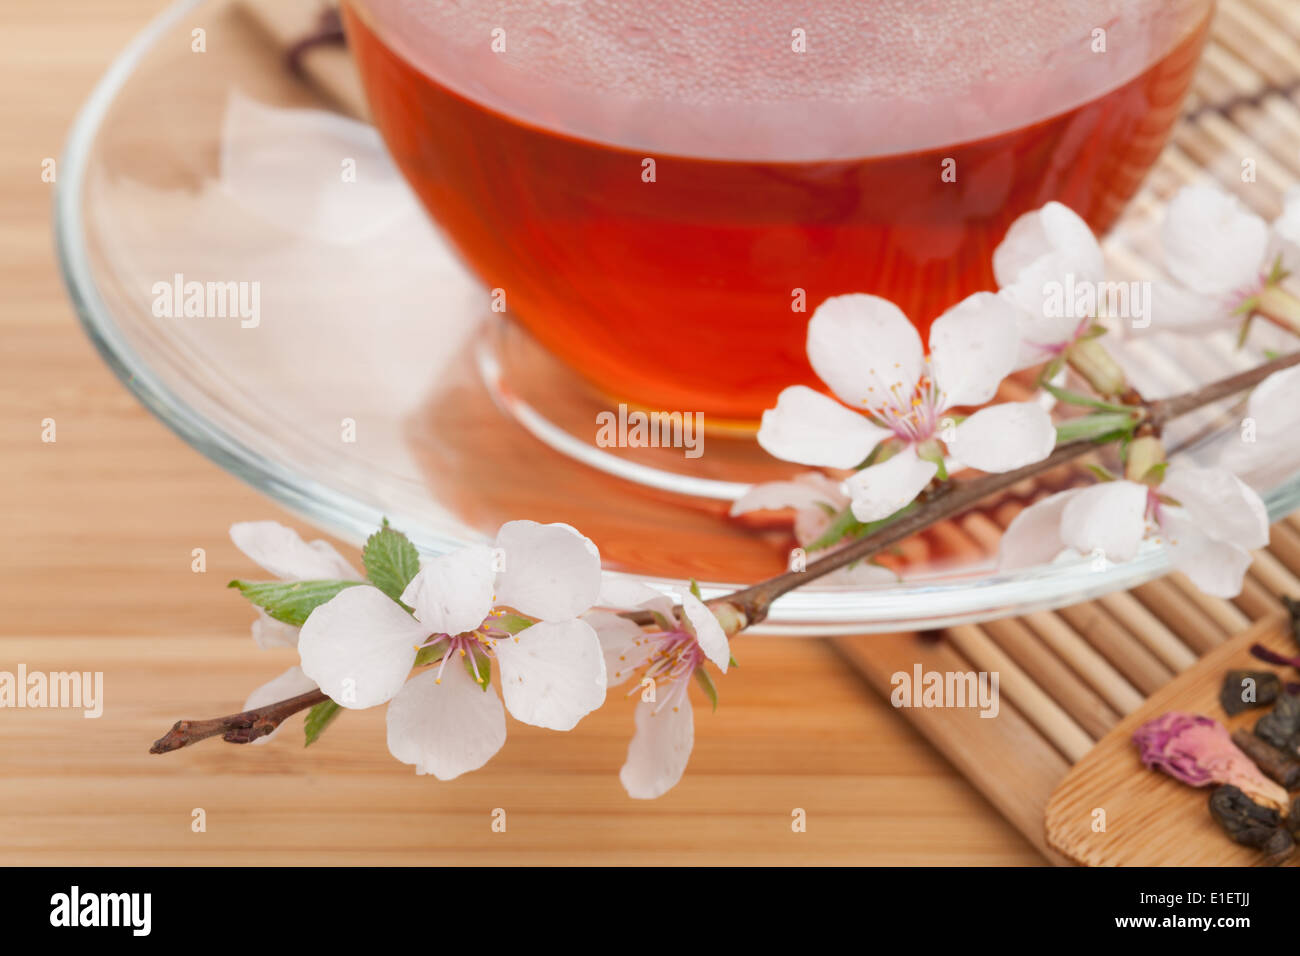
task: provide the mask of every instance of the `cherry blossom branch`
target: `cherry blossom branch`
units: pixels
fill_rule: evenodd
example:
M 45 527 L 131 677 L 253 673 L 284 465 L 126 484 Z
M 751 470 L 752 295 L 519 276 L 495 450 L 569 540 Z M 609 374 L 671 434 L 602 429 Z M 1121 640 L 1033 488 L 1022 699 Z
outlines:
M 211 719 L 177 721 L 169 731 L 151 745 L 150 753 L 158 754 L 171 752 L 220 734 L 227 743 L 249 743 L 272 732 L 290 715 L 329 699 L 321 690 L 314 690 L 298 696 L 239 713 Z
M 940 485 L 920 500 L 920 507 L 902 518 L 842 548 L 809 563 L 803 571 L 789 571 L 723 597 L 707 602 L 715 614 L 737 616 L 747 627 L 762 621 L 777 598 L 813 580 L 870 557 L 934 524 L 960 513 L 992 494 L 1010 487 L 1025 479 L 1084 455 L 1102 446 L 1092 439 L 1080 439 L 1058 446 L 1046 459 L 1010 472 L 986 475 L 971 480 Z
M 972 480 L 943 484 L 921 501 L 918 509 L 879 530 L 808 564 L 804 571 L 790 571 L 707 603 L 730 633 L 763 621 L 775 599 L 813 580 L 870 557 L 928 527 L 964 511 L 986 497 L 1099 448 L 1108 442 L 1082 438 L 1058 446 L 1047 458 L 1011 472 L 985 475 Z M 1137 425 L 1157 432 L 1167 422 L 1256 385 L 1271 374 L 1300 364 L 1300 351 L 1268 362 L 1172 398 L 1150 401 L 1134 407 L 1144 415 Z
M 940 485 L 919 499 L 919 507 L 898 520 L 809 564 L 803 572 L 787 572 L 708 602 L 729 636 L 764 620 L 776 598 L 839 569 L 868 558 L 934 524 L 958 514 L 988 496 L 1096 450 L 1109 442 L 1084 438 L 1058 445 L 1046 459 L 1009 472 Z M 247 743 L 273 732 L 286 717 L 330 698 L 318 690 L 247 711 L 207 720 L 179 721 L 150 747 L 150 753 L 168 753 L 216 735 L 230 743 Z M 1134 391 L 1126 392 L 1125 399 L 1134 400 L 1135 426 L 1156 432 L 1167 422 L 1247 389 L 1272 374 L 1300 364 L 1300 351 L 1274 360 L 1175 397 L 1142 402 Z M 649 611 L 626 612 L 625 617 L 644 626 L 655 622 Z

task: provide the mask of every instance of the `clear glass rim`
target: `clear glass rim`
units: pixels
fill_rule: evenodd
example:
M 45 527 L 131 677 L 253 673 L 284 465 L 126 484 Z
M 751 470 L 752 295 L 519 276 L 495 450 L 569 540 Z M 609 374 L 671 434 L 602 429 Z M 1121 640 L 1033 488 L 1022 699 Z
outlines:
M 180 400 L 127 341 L 93 279 L 82 214 L 86 170 L 94 141 L 114 99 L 156 41 L 207 0 L 178 0 L 149 23 L 113 61 L 76 116 L 66 141 L 54 198 L 54 237 L 60 273 L 80 322 L 101 356 L 130 392 L 167 427 L 210 460 L 305 520 L 358 544 L 387 516 L 399 527 L 419 528 L 419 523 L 360 502 L 251 449 Z M 1094 568 L 1090 557 L 1059 561 L 1042 567 L 970 580 L 913 580 L 896 587 L 877 589 L 826 586 L 797 590 L 776 601 L 766 622 L 752 629 L 756 633 L 815 636 L 844 633 L 881 633 L 941 627 L 1069 605 L 1143 583 L 1171 570 L 1167 554 L 1162 545 L 1147 541 L 1134 561 Z M 1300 506 L 1300 475 L 1264 496 L 1273 521 Z M 418 548 L 428 554 L 446 553 L 467 542 L 417 530 L 411 534 Z M 723 595 L 745 585 L 700 582 L 705 598 Z M 632 578 L 668 590 L 682 585 L 680 581 L 628 574 Z

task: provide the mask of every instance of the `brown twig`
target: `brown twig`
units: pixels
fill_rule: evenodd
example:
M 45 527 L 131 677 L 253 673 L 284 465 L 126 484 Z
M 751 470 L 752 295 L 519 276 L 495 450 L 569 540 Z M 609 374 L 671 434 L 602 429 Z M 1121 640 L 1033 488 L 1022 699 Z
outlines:
M 804 571 L 790 571 L 710 602 L 711 607 L 724 603 L 731 605 L 745 618 L 746 627 L 762 621 L 777 598 L 815 579 L 872 556 L 930 526 L 962 512 L 986 497 L 1051 468 L 1079 457 L 1100 447 L 1094 440 L 1080 439 L 1057 447 L 1046 459 L 1011 472 L 985 475 L 975 479 L 939 486 L 942 490 L 928 499 L 921 508 L 867 536 L 808 564 Z
M 165 735 L 153 743 L 149 753 L 159 754 L 171 752 L 210 737 L 221 735 L 225 741 L 232 743 L 247 743 L 272 733 L 288 716 L 328 699 L 319 689 L 304 694 L 244 712 L 211 719 L 178 721 Z
M 1300 352 L 1274 359 L 1255 367 L 1209 384 L 1201 388 L 1166 399 L 1149 402 L 1149 420 L 1159 428 L 1173 419 L 1233 395 L 1257 384 L 1272 374 L 1300 364 Z

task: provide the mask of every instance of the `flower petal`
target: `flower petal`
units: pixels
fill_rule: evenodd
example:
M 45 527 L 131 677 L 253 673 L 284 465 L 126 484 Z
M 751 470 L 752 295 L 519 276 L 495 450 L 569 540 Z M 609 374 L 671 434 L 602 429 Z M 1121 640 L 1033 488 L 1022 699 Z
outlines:
M 1138 324 L 1132 321 L 1125 322 L 1125 328 L 1135 334 L 1170 332 L 1178 334 L 1205 334 L 1219 329 L 1240 325 L 1242 317 L 1233 314 L 1234 306 L 1228 295 L 1196 292 L 1176 284 L 1157 280 L 1151 282 L 1151 302 L 1149 322 Z
M 264 221 L 310 241 L 354 245 L 379 235 L 413 210 L 413 198 L 374 127 L 326 109 L 289 109 L 262 104 L 236 91 L 228 97 L 220 140 L 220 186 L 241 206 Z M 351 158 L 361 172 L 354 181 L 341 187 L 339 157 Z
M 654 703 L 641 701 L 636 708 L 636 731 L 629 746 L 627 759 L 620 772 L 620 780 L 630 796 L 637 799 L 655 799 L 672 789 L 680 780 L 688 764 L 694 741 L 693 711 L 687 694 L 682 694 L 680 703 L 676 708 L 664 707 L 656 713 Z
M 1061 279 L 1067 271 L 1079 278 L 1100 279 L 1104 270 L 1102 253 L 1095 236 L 1087 223 L 1070 208 L 1053 200 L 1037 210 L 1023 214 L 1014 221 L 1002 241 L 994 251 L 993 262 L 995 277 L 1000 287 L 1010 286 L 1027 270 L 1047 256 L 1058 262 Z
M 295 665 L 253 691 L 244 702 L 243 710 L 247 711 L 300 695 L 316 689 L 316 683 L 304 673 L 300 666 Z M 263 744 L 279 733 L 283 724 L 267 735 L 253 740 L 252 744 Z
M 426 634 L 457 634 L 478 628 L 492 609 L 496 575 L 493 566 L 493 552 L 488 546 L 479 544 L 436 557 L 425 563 L 403 592 L 402 601 L 414 610 L 416 619 L 424 626 Z
M 504 709 L 497 694 L 478 685 L 456 661 L 444 669 L 440 684 L 436 670 L 430 669 L 407 681 L 387 710 L 387 744 L 393 756 L 404 763 L 414 764 L 417 774 L 431 774 L 441 780 L 449 780 L 481 767 L 503 747 L 506 737 Z
M 504 557 L 505 566 L 497 581 L 497 604 L 514 608 L 524 614 L 545 620 L 558 621 L 574 618 L 596 604 L 602 580 L 599 552 L 593 542 L 565 523 L 541 524 L 534 521 L 518 520 L 508 522 L 500 528 L 495 542 Z
M 855 563 L 827 574 L 822 580 L 825 585 L 843 585 L 858 588 L 877 588 L 898 585 L 901 581 L 900 576 L 889 568 L 863 561 Z
M 938 471 L 936 463 L 919 458 L 913 446 L 909 445 L 884 462 L 858 471 L 845 482 L 845 488 L 850 496 L 853 515 L 861 522 L 870 522 L 886 518 L 912 502 L 933 478 Z
M 647 638 L 642 628 L 623 616 L 608 611 L 596 610 L 583 615 L 582 619 L 594 629 L 600 643 L 605 663 L 606 687 L 613 687 L 625 682 L 643 665 L 648 662 L 655 645 Z
M 1067 547 L 1061 536 L 1061 520 L 1065 507 L 1080 490 L 1074 489 L 1054 494 L 1031 505 L 1015 517 L 1005 530 L 999 543 L 999 569 L 1013 570 L 1049 563 L 1061 554 Z
M 1020 342 L 1017 311 L 1009 302 L 992 293 L 978 292 L 963 300 L 940 316 L 932 326 L 929 339 L 932 371 L 935 383 L 941 394 L 941 408 L 984 404 L 993 398 L 1001 382 L 1012 370 L 1018 355 Z
M 947 445 L 952 458 L 962 465 L 988 472 L 1007 472 L 1042 460 L 1050 455 L 1056 445 L 1056 432 L 1049 413 L 1036 402 L 998 404 L 977 411 L 955 428 Z
M 330 697 L 341 706 L 357 709 L 375 706 L 391 699 L 403 685 L 413 665 L 417 653 L 416 646 L 430 634 L 428 628 L 413 618 L 377 588 L 364 585 L 347 588 L 310 614 L 301 630 L 298 648 L 303 671 Z
M 1255 418 L 1258 429 L 1273 435 L 1288 433 L 1300 426 L 1300 365 L 1273 373 L 1263 380 L 1252 392 L 1248 404 L 1249 415 Z
M 1075 340 L 1087 324 L 1072 303 L 1067 302 L 1066 274 L 1061 263 L 1053 258 L 1046 257 L 1021 272 L 1017 281 L 1001 288 L 997 296 L 1015 307 L 1020 345 L 1013 369 L 1019 370 L 1050 360 Z
M 603 574 L 597 601 L 598 606 L 609 608 L 635 608 L 649 601 L 667 596 L 661 592 L 635 579 L 611 574 Z
M 1281 255 L 1283 268 L 1292 273 L 1300 272 L 1300 186 L 1292 186 L 1285 195 L 1283 211 L 1273 223 L 1274 239 L 1273 247 L 1270 251 Z
M 829 531 L 834 517 L 818 507 L 811 507 L 797 510 L 795 514 L 792 531 L 799 545 L 804 547 L 817 541 Z M 845 495 L 846 504 L 848 499 Z
M 596 602 L 598 607 L 621 610 L 644 609 L 656 612 L 671 620 L 674 601 L 672 597 L 647 585 L 626 577 L 604 574 L 599 594 Z
M 724 630 L 714 614 L 705 604 L 688 591 L 683 591 L 680 595 L 683 612 L 693 628 L 696 641 L 707 658 L 718 667 L 722 673 L 726 673 L 731 655 L 729 642 Z
M 732 516 L 760 510 L 803 509 L 825 504 L 837 509 L 843 507 L 846 501 L 837 483 L 819 473 L 810 473 L 789 481 L 764 482 L 753 485 L 747 492 L 734 502 L 730 510 Z M 820 481 L 810 481 L 805 478 L 814 478 Z
M 1095 485 L 1078 491 L 1064 507 L 1061 518 L 1061 538 L 1067 546 L 1085 554 L 1099 553 L 1108 560 L 1117 563 L 1130 560 L 1135 556 L 1146 532 L 1145 514 L 1148 496 L 1148 487 L 1132 481 L 1118 480 Z
M 760 446 L 774 457 L 801 464 L 848 469 L 860 464 L 877 443 L 892 434 L 889 430 L 876 425 L 865 416 L 806 386 L 789 386 L 781 392 L 776 407 L 763 412 L 757 439 Z
M 1258 282 L 1269 243 L 1269 229 L 1264 220 L 1244 207 L 1237 198 L 1213 186 L 1190 186 L 1182 189 L 1169 204 L 1162 230 L 1166 266 L 1172 275 L 1191 290 L 1202 293 L 1221 293 L 1230 292 Z
M 299 639 L 299 627 L 274 619 L 259 607 L 258 618 L 252 623 L 252 636 L 257 648 L 264 650 L 276 647 L 296 647 Z
M 1300 469 L 1300 440 L 1295 439 L 1300 430 L 1300 366 L 1274 373 L 1267 378 L 1253 391 L 1249 400 L 1247 421 L 1253 423 L 1253 433 L 1243 429 L 1236 439 L 1225 450 L 1220 463 L 1257 489 L 1267 491 L 1278 485 Z
M 898 307 L 887 300 L 873 295 L 851 294 L 828 298 L 815 311 L 809 323 L 807 342 L 808 357 L 817 374 L 841 400 L 854 409 L 874 409 L 885 403 L 910 399 L 923 371 L 923 346 L 915 328 Z
M 1229 543 L 1246 550 L 1265 547 L 1269 540 L 1269 521 L 1266 507 L 1256 492 L 1225 468 L 1202 468 L 1178 463 L 1168 469 L 1160 487 L 1160 492 L 1173 498 L 1185 509 L 1200 531 L 1214 540 Z
M 361 576 L 328 542 L 321 540 L 305 542 L 296 531 L 273 521 L 235 523 L 230 529 L 230 536 L 234 544 L 248 557 L 277 578 L 287 581 L 327 579 L 360 580 Z
M 1245 575 L 1252 559 L 1248 551 L 1229 542 L 1214 539 L 1200 527 L 1197 518 L 1184 509 L 1167 507 L 1162 510 L 1161 525 L 1161 539 L 1166 543 L 1171 563 L 1175 569 L 1184 573 L 1201 592 L 1213 596 L 1228 599 L 1235 597 L 1240 593 Z
M 505 706 L 516 719 L 532 725 L 563 731 L 571 730 L 584 716 L 604 703 L 606 687 L 606 664 L 596 631 L 585 621 L 573 619 L 563 622 L 541 622 L 524 630 L 514 637 L 497 641 L 494 646 L 499 669 Z

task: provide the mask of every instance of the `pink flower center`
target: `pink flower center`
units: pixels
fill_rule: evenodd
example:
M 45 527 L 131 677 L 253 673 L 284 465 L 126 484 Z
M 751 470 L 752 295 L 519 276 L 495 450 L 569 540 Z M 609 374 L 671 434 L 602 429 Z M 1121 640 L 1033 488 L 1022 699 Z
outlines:
M 476 679 L 481 682 L 483 676 L 479 668 L 489 666 L 487 661 L 495 656 L 494 649 L 497 641 L 506 639 L 517 640 L 511 633 L 497 624 L 509 612 L 495 607 L 475 630 L 453 635 L 443 633 L 431 635 L 423 644 L 419 645 L 419 650 L 444 645 L 435 682 L 440 684 L 444 668 L 450 660 L 470 658 L 470 666 Z
M 1269 273 L 1261 272 L 1254 283 L 1249 283 L 1230 292 L 1225 298 L 1227 306 L 1230 312 L 1235 313 L 1241 308 L 1246 301 L 1259 295 L 1268 284 L 1269 280 Z
M 931 437 L 939 430 L 941 412 L 946 408 L 942 396 L 929 372 L 929 360 L 927 356 L 923 374 L 910 394 L 896 383 L 890 387 L 888 397 L 878 405 L 872 406 L 870 399 L 863 399 L 870 414 L 877 418 L 901 439 L 910 443 L 918 443 Z
M 1024 343 L 1041 352 L 1046 356 L 1057 357 L 1061 355 L 1082 337 L 1093 321 L 1093 317 L 1086 317 L 1081 320 L 1067 339 L 1057 342 L 1045 343 L 1037 342 L 1026 339 Z
M 644 657 L 638 654 L 639 662 L 630 666 L 634 670 L 645 668 L 641 675 L 642 682 L 648 679 L 655 681 L 655 714 L 670 704 L 675 711 L 688 690 L 688 682 L 680 678 L 691 676 L 706 658 L 695 637 L 680 629 L 670 631 L 649 632 L 633 643 L 633 647 L 644 651 Z M 641 683 L 628 690 L 628 697 L 641 690 Z M 615 671 L 614 677 L 620 678 L 625 671 Z
M 1146 519 L 1158 528 L 1162 527 L 1161 522 L 1162 520 L 1164 503 L 1161 501 L 1158 488 L 1154 487 L 1149 487 L 1147 491 L 1147 502 L 1145 512 Z

